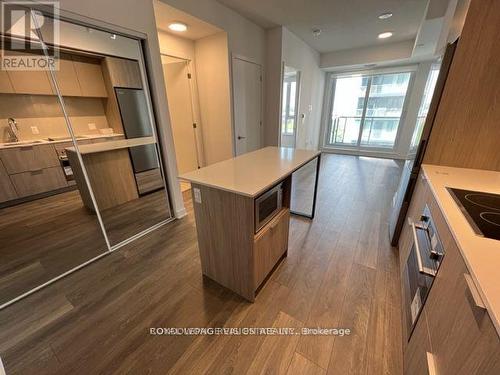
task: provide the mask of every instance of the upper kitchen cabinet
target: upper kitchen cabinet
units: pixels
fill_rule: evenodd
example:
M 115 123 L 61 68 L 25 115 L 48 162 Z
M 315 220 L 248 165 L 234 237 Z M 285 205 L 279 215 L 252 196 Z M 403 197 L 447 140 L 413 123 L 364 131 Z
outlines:
M 11 83 L 9 78 L 7 72 L 3 70 L 0 70 L 0 93 L 14 93 L 14 90 Z
M 80 87 L 82 96 L 89 97 L 107 97 L 107 93 L 105 87 L 101 65 L 99 60 L 81 56 L 72 56 L 74 66 Z
M 104 66 L 105 72 L 109 77 L 112 86 L 115 87 L 142 89 L 141 74 L 139 65 L 137 61 L 119 58 L 106 57 L 104 60 Z
M 28 70 L 9 70 L 7 73 L 11 83 L 14 93 L 19 94 L 49 95 L 53 94 L 52 88 L 49 77 L 46 71 Z M 19 52 L 15 54 L 28 56 L 30 54 Z
M 82 92 L 73 62 L 71 56 L 66 54 L 62 54 L 58 60 L 59 67 L 55 72 L 56 79 L 60 90 L 62 95 L 67 96 L 81 96 Z M 54 96 L 56 93 L 55 89 L 53 89 Z

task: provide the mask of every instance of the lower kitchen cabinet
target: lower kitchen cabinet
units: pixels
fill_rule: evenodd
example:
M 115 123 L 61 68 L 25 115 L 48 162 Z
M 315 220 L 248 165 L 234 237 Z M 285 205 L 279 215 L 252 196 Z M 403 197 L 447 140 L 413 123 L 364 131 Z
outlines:
M 51 167 L 33 171 L 26 172 L 10 175 L 10 179 L 16 190 L 19 198 L 30 196 L 63 188 L 68 186 L 64 175 L 62 171 L 61 167 Z
M 0 151 L 0 158 L 2 161 L 8 174 L 14 174 L 51 167 L 60 166 L 60 163 L 58 157 L 52 144 L 41 144 L 43 145 L 38 145 L 18 147 L 2 149 Z
M 17 198 L 17 195 L 15 190 L 9 177 L 0 159 L 0 203 L 15 199 Z
M 418 375 L 423 374 L 450 375 L 500 375 L 500 339 L 470 275 L 466 264 L 438 205 L 430 190 L 421 188 L 415 191 L 415 200 L 419 206 L 428 206 L 445 250 L 445 254 L 422 310 L 413 333 L 407 342 L 407 335 L 403 335 L 404 365 L 404 374 Z M 401 261 L 402 273 L 410 252 L 402 246 L 409 247 L 410 241 L 401 236 L 400 245 L 400 256 L 405 257 Z M 403 300 L 403 313 L 407 309 Z
M 288 235 L 290 215 L 289 209 L 285 208 L 274 218 L 255 236 L 254 243 L 254 285 L 257 289 L 277 262 L 287 250 L 288 246 Z
M 424 310 L 419 318 L 411 337 L 411 339 L 406 348 L 404 354 L 405 361 L 404 362 L 404 374 L 409 375 L 430 375 L 431 371 L 430 366 L 433 366 L 428 357 L 431 352 L 431 346 L 428 329 L 427 317 Z

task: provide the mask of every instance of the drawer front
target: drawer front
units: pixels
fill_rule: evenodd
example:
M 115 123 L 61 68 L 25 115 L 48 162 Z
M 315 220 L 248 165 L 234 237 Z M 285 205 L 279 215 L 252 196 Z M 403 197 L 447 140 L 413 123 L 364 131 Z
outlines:
M 50 144 L 46 145 L 40 145 L 23 147 L 19 147 L 0 150 L 0 158 L 2 161 L 8 174 L 15 174 L 30 171 L 34 171 L 45 168 L 59 166 L 59 162 L 58 157 L 53 145 Z
M 10 178 L 5 169 L 0 159 L 0 203 L 15 199 L 17 198 L 17 194 L 11 182 Z
M 413 332 L 411 339 L 404 351 L 404 375 L 430 375 L 428 359 L 426 354 L 431 352 L 431 347 L 427 323 L 427 318 L 425 312 L 423 312 L 418 321 Z
M 254 286 L 256 290 L 288 248 L 288 240 L 290 213 L 288 209 L 283 209 L 278 215 L 267 224 L 256 237 L 254 241 Z
M 50 168 L 42 169 L 35 171 L 25 172 L 9 176 L 17 192 L 19 197 L 24 197 L 51 191 L 66 187 L 68 186 L 61 167 L 52 167 Z
M 148 171 L 137 173 L 135 175 L 136 180 L 139 194 L 143 194 L 160 189 L 164 187 L 163 179 L 161 173 L 160 168 L 156 168 Z

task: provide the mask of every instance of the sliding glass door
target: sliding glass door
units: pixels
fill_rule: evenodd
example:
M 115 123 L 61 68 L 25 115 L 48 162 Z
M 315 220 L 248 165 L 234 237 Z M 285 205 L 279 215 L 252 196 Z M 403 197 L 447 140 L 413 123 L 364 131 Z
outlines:
M 406 96 L 411 76 L 411 72 L 369 75 L 358 75 L 339 77 L 332 80 L 333 101 L 331 107 L 330 119 L 325 144 L 329 146 L 359 149 L 376 149 L 391 150 L 395 148 L 400 123 L 404 108 Z

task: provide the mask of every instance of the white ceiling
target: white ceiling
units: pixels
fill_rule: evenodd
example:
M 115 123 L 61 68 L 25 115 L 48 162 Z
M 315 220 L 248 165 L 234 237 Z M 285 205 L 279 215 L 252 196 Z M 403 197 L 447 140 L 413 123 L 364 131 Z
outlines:
M 282 24 L 319 52 L 326 52 L 364 47 L 396 42 L 415 38 L 424 15 L 428 0 L 250 0 L 217 0 L 265 28 L 271 28 Z M 377 39 L 377 35 L 385 31 L 392 31 L 394 36 L 384 40 Z M 387 20 L 379 20 L 377 16 L 386 11 L 391 11 L 395 15 Z M 312 28 L 319 28 L 323 31 L 319 37 L 312 36 Z
M 195 40 L 223 31 L 219 28 L 213 25 L 203 21 L 187 13 L 181 11 L 162 2 L 155 0 L 154 3 L 153 1 L 157 28 L 160 30 L 168 33 L 174 35 L 188 39 Z M 169 29 L 168 25 L 175 21 L 185 23 L 188 27 L 187 31 L 183 32 L 174 32 Z

